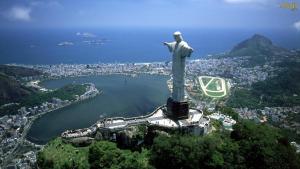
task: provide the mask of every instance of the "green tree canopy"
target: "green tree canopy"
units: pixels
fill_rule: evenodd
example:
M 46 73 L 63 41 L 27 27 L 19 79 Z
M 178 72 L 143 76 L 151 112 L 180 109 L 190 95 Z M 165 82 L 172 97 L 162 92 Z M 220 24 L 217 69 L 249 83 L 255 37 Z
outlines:
M 142 169 L 151 168 L 148 164 L 147 155 L 148 157 L 148 151 L 144 150 L 140 153 L 136 152 L 132 152 L 128 150 L 122 150 L 118 148 L 117 147 L 115 143 L 104 141 L 100 141 L 102 142 L 97 142 L 91 145 L 89 149 L 89 161 L 91 168 L 92 169 L 100 169 L 98 168 L 105 169 Z
M 285 168 L 286 169 L 293 169 L 300 168 L 299 156 L 295 153 L 295 149 L 291 146 L 285 137 L 281 133 L 279 130 L 265 124 L 258 125 L 253 122 L 249 121 L 245 121 L 235 125 L 234 130 L 231 134 L 231 138 L 239 145 L 240 149 L 240 153 L 245 159 L 246 167 L 250 169 L 252 168 L 259 169 L 271 168 L 274 169 L 278 168 L 279 169 Z
M 218 133 L 203 137 L 187 136 L 181 136 L 177 135 L 169 137 L 164 136 L 160 136 L 155 139 L 152 148 L 150 160 L 151 162 L 157 169 L 170 168 L 176 169 L 177 168 L 189 169 L 200 168 L 238 168 L 239 164 L 243 159 L 239 157 L 238 150 L 238 145 L 232 142 L 228 136 L 222 135 Z

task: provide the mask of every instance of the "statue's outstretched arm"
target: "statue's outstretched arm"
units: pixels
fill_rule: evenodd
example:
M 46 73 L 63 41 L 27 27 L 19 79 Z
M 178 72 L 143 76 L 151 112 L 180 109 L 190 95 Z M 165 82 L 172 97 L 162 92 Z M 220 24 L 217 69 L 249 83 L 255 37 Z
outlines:
M 193 48 L 189 47 L 188 57 L 190 57 L 193 51 L 194 51 Z
M 173 43 L 171 42 L 172 43 L 164 42 L 163 44 L 168 47 L 170 53 L 171 52 L 172 52 L 173 47 L 172 46 Z

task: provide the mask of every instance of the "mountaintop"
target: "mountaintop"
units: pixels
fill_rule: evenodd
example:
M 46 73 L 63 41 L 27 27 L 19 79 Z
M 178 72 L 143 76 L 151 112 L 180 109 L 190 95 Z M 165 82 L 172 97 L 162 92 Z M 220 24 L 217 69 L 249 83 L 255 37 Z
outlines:
M 23 67 L 7 65 L 0 65 L 0 72 L 7 75 L 8 76 L 12 76 L 17 78 L 22 77 L 35 76 L 42 75 L 42 72 L 32 69 Z
M 287 50 L 283 48 L 277 46 L 273 44 L 271 40 L 264 36 L 257 34 L 255 34 L 250 38 L 243 41 L 238 44 L 230 51 L 229 55 L 232 56 L 251 56 L 264 55 L 269 56 L 279 54 L 277 53 L 287 52 Z
M 27 96 L 33 92 L 33 90 L 29 88 L 24 86 L 19 82 L 17 80 L 2 73 L 0 73 L 0 105 L 12 102 L 15 102 L 24 97 Z
M 24 77 L 34 76 L 43 75 L 41 74 L 43 73 L 33 69 L 15 66 L 1 65 L 0 66 L 0 105 L 12 102 L 16 102 L 22 98 L 30 94 L 35 91 L 34 90 L 23 85 L 21 83 L 18 79 Z

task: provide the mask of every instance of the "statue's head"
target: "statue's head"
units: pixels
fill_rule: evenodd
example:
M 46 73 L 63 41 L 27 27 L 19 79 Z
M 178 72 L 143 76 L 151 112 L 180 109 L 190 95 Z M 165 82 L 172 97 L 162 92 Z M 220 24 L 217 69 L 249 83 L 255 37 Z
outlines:
M 183 39 L 181 33 L 179 31 L 175 31 L 177 32 L 174 32 L 173 36 L 174 36 L 175 41 L 178 43 L 182 41 Z

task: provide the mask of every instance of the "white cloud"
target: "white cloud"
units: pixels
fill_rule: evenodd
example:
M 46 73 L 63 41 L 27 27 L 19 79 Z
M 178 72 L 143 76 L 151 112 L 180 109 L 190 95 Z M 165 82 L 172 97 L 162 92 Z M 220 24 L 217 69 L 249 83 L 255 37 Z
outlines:
M 5 15 L 8 19 L 12 20 L 29 21 L 31 20 L 31 15 L 30 15 L 32 10 L 30 9 L 32 8 L 17 6 L 15 6 L 13 7 L 5 13 Z
M 300 20 L 296 22 L 292 25 L 299 31 L 300 31 Z

